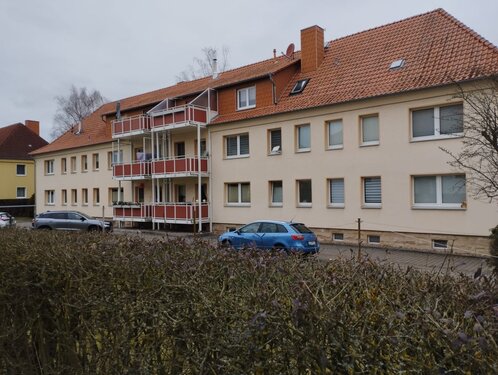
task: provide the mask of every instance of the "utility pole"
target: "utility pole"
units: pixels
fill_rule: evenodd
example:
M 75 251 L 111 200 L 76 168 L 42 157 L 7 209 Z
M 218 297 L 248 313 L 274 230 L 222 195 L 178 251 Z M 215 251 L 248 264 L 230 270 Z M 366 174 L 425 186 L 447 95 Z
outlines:
M 357 221 L 358 230 L 357 228 L 358 236 L 358 261 L 362 260 L 361 259 L 361 248 L 362 244 L 361 235 L 361 218 L 358 218 Z

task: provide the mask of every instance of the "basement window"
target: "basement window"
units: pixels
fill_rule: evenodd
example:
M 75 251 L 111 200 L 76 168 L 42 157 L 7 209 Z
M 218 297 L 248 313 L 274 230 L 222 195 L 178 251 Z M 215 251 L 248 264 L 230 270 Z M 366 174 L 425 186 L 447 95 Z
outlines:
M 448 249 L 448 241 L 446 240 L 436 239 L 432 241 L 432 245 L 433 249 Z
M 304 90 L 306 86 L 309 81 L 309 79 L 304 79 L 297 81 L 290 93 L 290 95 L 292 95 L 300 93 Z

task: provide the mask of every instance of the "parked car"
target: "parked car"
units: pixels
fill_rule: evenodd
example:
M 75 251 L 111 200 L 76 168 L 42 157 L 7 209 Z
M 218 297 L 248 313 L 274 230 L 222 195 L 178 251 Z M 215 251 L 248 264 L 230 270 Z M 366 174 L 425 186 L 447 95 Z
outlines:
M 0 228 L 13 227 L 17 226 L 16 225 L 16 221 L 15 217 L 11 215 L 7 212 L 0 212 Z
M 45 229 L 83 231 L 100 231 L 104 230 L 108 232 L 112 230 L 112 222 L 102 220 L 94 218 L 78 211 L 47 211 L 35 216 L 35 217 L 32 221 L 32 229 Z
M 252 247 L 264 249 L 280 249 L 288 251 L 293 251 L 305 253 L 318 253 L 320 248 L 318 240 L 316 235 L 302 223 L 279 221 L 262 220 L 250 223 L 234 231 L 225 232 L 217 239 L 222 246 L 229 246 L 238 249 L 248 247 Z

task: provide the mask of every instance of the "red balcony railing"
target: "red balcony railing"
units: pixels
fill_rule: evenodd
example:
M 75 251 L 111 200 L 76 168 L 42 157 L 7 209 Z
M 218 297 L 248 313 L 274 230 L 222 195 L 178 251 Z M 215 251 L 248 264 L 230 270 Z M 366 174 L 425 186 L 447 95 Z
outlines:
M 195 216 L 195 221 L 199 221 L 199 213 L 198 215 L 199 205 L 195 203 L 157 203 L 152 208 L 152 216 L 155 221 L 163 221 L 169 223 L 193 223 Z M 200 221 L 206 221 L 209 217 L 209 209 L 207 203 L 201 203 L 201 210 Z
M 198 158 L 194 157 L 187 157 L 185 158 L 180 158 L 168 159 L 153 161 L 151 171 L 153 175 L 166 175 L 170 174 L 173 175 L 177 174 L 184 175 L 200 173 L 208 173 L 208 159 L 203 156 L 200 160 L 200 169 L 199 166 L 199 162 Z
M 125 221 L 150 221 L 152 214 L 152 206 L 148 205 L 140 204 L 141 205 L 125 206 L 113 206 L 113 214 L 114 220 Z
M 140 134 L 150 129 L 150 116 L 141 115 L 139 116 L 131 117 L 118 120 L 114 120 L 112 124 L 112 133 L 113 137 L 117 137 L 129 135 L 134 134 Z
M 151 161 L 138 161 L 137 162 L 117 164 L 113 164 L 113 177 L 123 179 L 138 179 L 143 178 L 150 177 L 151 173 Z
M 161 112 L 161 114 L 153 114 L 153 117 L 151 119 L 151 129 L 178 125 L 188 123 L 195 123 L 206 124 L 208 119 L 208 108 L 192 105 L 184 105 L 182 106 L 177 106 Z

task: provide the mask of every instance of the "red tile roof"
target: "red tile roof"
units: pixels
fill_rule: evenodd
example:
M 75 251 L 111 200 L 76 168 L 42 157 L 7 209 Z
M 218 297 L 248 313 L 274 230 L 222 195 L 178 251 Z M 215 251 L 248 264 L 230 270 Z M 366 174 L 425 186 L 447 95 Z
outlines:
M 31 152 L 43 146 L 47 145 L 46 141 L 34 132 L 21 123 L 17 123 L 4 127 L 0 128 L 0 159 L 12 159 L 29 160 L 34 159 L 28 154 Z
M 351 101 L 433 87 L 485 77 L 498 74 L 498 49 L 486 40 L 441 9 L 433 11 L 331 41 L 326 48 L 324 60 L 316 71 L 304 74 L 299 72 L 291 80 L 279 99 L 278 104 L 219 116 L 211 123 L 217 124 Z M 217 79 L 206 77 L 120 100 L 121 111 L 157 103 L 164 99 L 190 95 L 201 92 L 207 88 L 220 88 L 266 76 L 270 73 L 275 73 L 301 60 L 298 51 L 293 61 L 281 56 L 221 73 Z M 116 102 L 104 105 L 82 122 L 83 133 L 77 135 L 73 132 L 69 132 L 32 154 L 38 154 L 108 142 L 112 141 L 111 128 L 101 119 L 102 115 L 115 113 Z M 288 96 L 296 80 L 311 78 L 302 94 Z M 405 59 L 405 66 L 396 70 L 389 70 L 390 63 L 399 59 Z
M 276 105 L 219 116 L 212 123 L 221 123 L 267 115 L 375 97 L 450 84 L 498 74 L 498 49 L 486 40 L 441 9 L 437 10 L 331 41 L 326 49 L 324 61 L 316 71 L 305 74 L 299 73 L 293 77 Z M 289 96 L 289 92 L 297 81 L 304 78 L 311 78 L 302 94 Z M 399 59 L 405 59 L 405 66 L 396 70 L 389 70 L 390 64 Z

